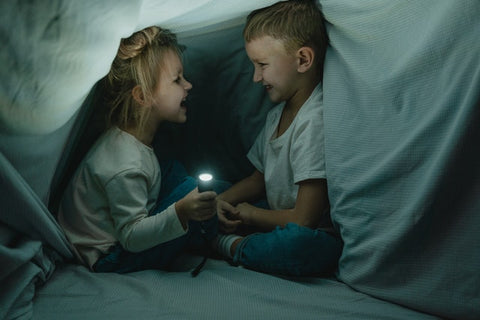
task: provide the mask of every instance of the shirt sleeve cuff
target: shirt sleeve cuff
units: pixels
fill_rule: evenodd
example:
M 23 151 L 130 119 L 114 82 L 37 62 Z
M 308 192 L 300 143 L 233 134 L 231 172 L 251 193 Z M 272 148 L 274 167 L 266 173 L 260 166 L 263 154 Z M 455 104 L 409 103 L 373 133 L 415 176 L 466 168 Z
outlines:
M 175 208 L 175 203 L 174 203 L 168 207 L 165 211 L 164 214 L 168 215 L 172 222 L 171 226 L 172 228 L 172 232 L 179 235 L 180 236 L 185 234 L 189 231 L 189 227 L 187 223 L 187 227 L 185 230 L 179 218 Z

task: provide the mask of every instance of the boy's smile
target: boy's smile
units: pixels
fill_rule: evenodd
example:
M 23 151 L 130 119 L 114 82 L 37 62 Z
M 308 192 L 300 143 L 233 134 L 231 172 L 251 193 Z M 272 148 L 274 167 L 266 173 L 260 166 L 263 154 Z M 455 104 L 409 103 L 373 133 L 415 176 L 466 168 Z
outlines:
M 253 81 L 262 83 L 269 95 L 271 100 L 276 103 L 289 100 L 296 92 L 295 80 L 298 74 L 296 59 L 294 55 L 287 52 L 285 48 L 282 40 L 275 39 L 269 36 L 263 36 L 245 43 L 245 46 L 247 54 L 254 65 L 254 72 Z

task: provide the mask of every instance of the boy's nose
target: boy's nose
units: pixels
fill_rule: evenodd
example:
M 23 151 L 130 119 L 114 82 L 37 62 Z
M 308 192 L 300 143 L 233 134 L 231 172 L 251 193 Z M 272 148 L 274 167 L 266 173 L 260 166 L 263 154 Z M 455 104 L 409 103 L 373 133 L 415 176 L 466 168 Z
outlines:
M 255 68 L 253 76 L 253 80 L 254 82 L 258 82 L 262 81 L 262 76 L 260 71 L 256 68 Z

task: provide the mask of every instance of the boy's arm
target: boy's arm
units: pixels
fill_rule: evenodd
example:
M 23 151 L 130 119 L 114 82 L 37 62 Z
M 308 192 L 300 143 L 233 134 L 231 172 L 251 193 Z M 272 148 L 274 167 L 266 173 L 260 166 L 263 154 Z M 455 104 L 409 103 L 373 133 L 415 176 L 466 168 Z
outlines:
M 246 203 L 239 204 L 236 208 L 240 211 L 239 215 L 244 224 L 256 226 L 266 230 L 272 230 L 277 226 L 284 227 L 287 223 L 292 222 L 304 227 L 317 228 L 320 222 L 323 213 L 329 204 L 327 190 L 327 184 L 325 179 L 312 179 L 300 182 L 296 202 L 295 208 L 283 210 L 267 210 L 255 207 Z
M 235 205 L 241 202 L 251 202 L 259 199 L 265 196 L 265 187 L 264 176 L 260 171 L 256 170 L 249 176 L 238 182 L 217 197 L 217 200 L 222 200 L 227 202 L 233 205 Z
M 254 201 L 265 196 L 265 186 L 263 174 L 256 169 L 253 174 L 235 184 L 229 189 L 218 196 L 217 197 L 217 214 L 219 222 L 219 227 L 222 232 L 227 233 L 233 233 L 242 222 L 238 216 L 238 211 L 234 206 L 238 203 L 245 201 Z

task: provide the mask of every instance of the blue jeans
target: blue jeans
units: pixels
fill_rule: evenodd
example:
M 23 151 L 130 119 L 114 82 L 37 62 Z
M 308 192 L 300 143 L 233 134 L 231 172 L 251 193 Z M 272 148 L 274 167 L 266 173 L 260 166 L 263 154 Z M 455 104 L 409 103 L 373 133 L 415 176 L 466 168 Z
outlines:
M 188 249 L 202 249 L 205 245 L 216 237 L 217 233 L 218 221 L 216 216 L 208 220 L 200 222 L 196 221 L 189 221 L 189 231 L 185 235 L 141 252 L 133 253 L 126 250 L 119 244 L 113 246 L 107 254 L 102 257 L 94 264 L 93 268 L 95 272 L 111 272 L 124 273 L 150 269 L 157 269 L 168 270 L 171 264 L 180 254 Z M 162 173 L 162 183 L 156 208 L 152 211 L 151 215 L 159 214 L 169 206 L 182 198 L 197 186 L 197 180 L 187 175 L 186 171 L 177 161 L 170 161 L 160 164 Z
M 295 276 L 320 275 L 328 275 L 333 273 L 337 266 L 342 250 L 343 244 L 340 238 L 327 232 L 317 229 L 312 229 L 292 223 L 289 223 L 283 228 L 278 227 L 271 232 L 250 234 L 243 239 L 236 248 L 235 254 L 233 258 L 233 262 L 254 270 L 268 273 Z

